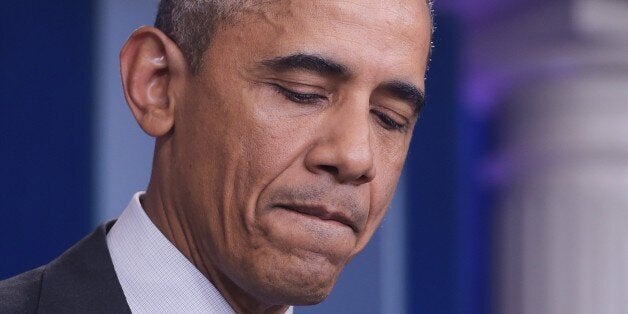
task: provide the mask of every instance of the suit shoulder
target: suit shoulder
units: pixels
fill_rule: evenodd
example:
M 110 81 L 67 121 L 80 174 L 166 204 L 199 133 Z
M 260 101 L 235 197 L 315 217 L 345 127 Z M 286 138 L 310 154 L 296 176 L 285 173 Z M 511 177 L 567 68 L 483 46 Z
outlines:
M 45 265 L 40 267 L 5 280 L 0 281 L 0 313 L 35 313 L 37 310 L 41 289 L 42 277 L 45 269 Z

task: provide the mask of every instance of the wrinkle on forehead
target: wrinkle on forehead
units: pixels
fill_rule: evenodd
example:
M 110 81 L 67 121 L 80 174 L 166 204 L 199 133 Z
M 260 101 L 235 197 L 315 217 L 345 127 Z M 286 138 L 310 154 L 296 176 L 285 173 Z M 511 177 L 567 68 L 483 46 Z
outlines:
M 404 0 L 400 1 L 384 0 L 366 1 L 347 0 L 335 2 L 327 2 L 326 14 L 334 15 L 339 22 L 377 30 L 394 36 L 390 30 L 394 30 L 395 36 L 401 36 L 405 41 L 412 42 L 425 38 L 427 43 L 431 33 L 430 20 L 429 13 L 426 6 L 422 9 L 420 6 L 420 1 L 412 1 Z M 361 9 L 355 10 L 356 6 Z M 420 33 L 421 37 L 417 37 Z
M 292 12 L 292 5 L 285 5 L 286 1 L 292 3 L 292 0 L 250 0 L 248 5 L 242 10 L 242 15 L 246 15 L 246 19 L 255 18 L 265 22 L 266 24 L 274 26 L 275 28 L 281 24 L 280 21 L 294 15 Z
M 257 32 L 260 26 L 266 29 L 261 36 L 282 37 L 287 34 L 292 42 L 297 41 L 299 47 L 308 47 L 312 43 L 323 37 L 334 38 L 327 43 L 346 43 L 336 46 L 335 50 L 359 47 L 374 49 L 379 59 L 391 67 L 419 67 L 418 72 L 424 71 L 422 63 L 402 64 L 398 60 L 407 60 L 399 54 L 406 54 L 411 51 L 418 54 L 417 58 L 427 61 L 431 34 L 431 23 L 428 5 L 422 0 L 249 0 L 241 12 L 239 21 L 245 24 L 255 21 L 250 31 Z M 333 31 L 336 29 L 354 29 L 350 33 Z M 230 36 L 247 37 L 245 33 L 235 32 Z M 268 49 L 272 49 L 272 41 L 269 41 Z M 323 52 L 327 47 L 319 47 Z
M 366 20 L 379 20 L 387 25 L 420 27 L 425 17 L 426 33 L 431 33 L 429 7 L 424 1 L 416 0 L 305 0 L 247 0 L 241 11 L 243 15 L 250 14 L 264 20 L 273 26 L 278 21 L 289 17 L 317 12 L 316 18 L 323 17 L 329 19 L 331 18 L 349 23 L 353 20 L 361 19 Z M 319 10 L 307 10 L 308 5 Z M 367 15 L 363 14 L 367 10 L 372 11 Z M 364 10 L 353 10 L 356 6 Z M 421 20 L 416 20 L 418 15 Z
M 317 12 L 318 16 L 310 17 L 309 21 L 316 23 L 323 21 L 330 23 L 336 23 L 340 26 L 348 26 L 354 28 L 359 35 L 352 38 L 344 38 L 344 40 L 353 41 L 357 44 L 366 44 L 378 49 L 382 55 L 391 55 L 405 50 L 396 48 L 403 47 L 410 48 L 411 46 L 420 47 L 416 51 L 420 53 L 426 52 L 426 56 L 420 56 L 421 59 L 428 59 L 427 53 L 430 49 L 431 43 L 431 17 L 429 7 L 425 1 L 417 0 L 328 0 L 303 2 L 298 0 L 290 2 L 301 4 L 300 10 L 294 11 L 306 16 L 310 12 Z M 374 31 L 385 36 L 371 42 L 365 41 Z M 335 37 L 342 34 L 329 33 L 324 35 Z M 307 5 L 316 8 L 308 10 Z

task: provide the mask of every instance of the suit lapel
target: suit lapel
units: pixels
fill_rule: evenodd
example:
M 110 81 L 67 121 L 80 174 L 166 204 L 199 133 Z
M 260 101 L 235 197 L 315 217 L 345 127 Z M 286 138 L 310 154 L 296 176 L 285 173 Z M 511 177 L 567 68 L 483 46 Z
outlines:
M 111 221 L 98 227 L 98 229 L 75 245 L 47 266 L 42 279 L 41 295 L 39 305 L 39 313 L 67 313 L 71 312 L 92 313 L 131 313 L 115 272 L 106 243 L 106 233 L 115 221 Z

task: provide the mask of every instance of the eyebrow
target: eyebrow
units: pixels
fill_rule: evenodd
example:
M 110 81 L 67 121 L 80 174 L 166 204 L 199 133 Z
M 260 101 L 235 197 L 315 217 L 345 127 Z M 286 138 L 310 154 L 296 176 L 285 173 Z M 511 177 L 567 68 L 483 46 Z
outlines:
M 302 70 L 311 71 L 324 76 L 345 77 L 350 76 L 350 71 L 344 66 L 330 59 L 321 56 L 310 54 L 304 54 L 300 53 L 287 56 L 278 57 L 273 59 L 263 61 L 262 63 L 265 67 L 278 72 L 282 72 L 290 70 Z
M 312 54 L 299 53 L 291 55 L 283 56 L 263 61 L 260 63 L 270 69 L 277 72 L 282 72 L 292 70 L 300 70 L 311 71 L 324 76 L 343 77 L 349 77 L 351 74 L 347 67 L 331 59 L 318 55 Z M 425 98 L 424 93 L 416 86 L 407 82 L 395 80 L 382 84 L 380 88 L 389 93 L 394 97 L 409 104 L 413 109 L 415 114 L 418 114 L 425 105 Z
M 400 81 L 392 81 L 383 84 L 380 88 L 385 91 L 389 93 L 394 97 L 405 102 L 409 103 L 414 110 L 415 114 L 418 114 L 425 105 L 425 98 L 424 93 L 419 88 L 412 84 L 406 82 Z

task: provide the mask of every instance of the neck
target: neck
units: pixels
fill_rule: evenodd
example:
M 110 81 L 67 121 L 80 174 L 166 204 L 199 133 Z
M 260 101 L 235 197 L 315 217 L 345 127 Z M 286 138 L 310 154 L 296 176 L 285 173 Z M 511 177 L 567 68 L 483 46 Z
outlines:
M 235 283 L 214 264 L 208 254 L 208 248 L 198 247 L 191 229 L 181 215 L 185 209 L 178 206 L 176 201 L 169 192 L 173 185 L 169 184 L 170 180 L 158 170 L 167 168 L 159 167 L 159 161 L 155 157 L 153 172 L 147 191 L 142 200 L 142 206 L 146 213 L 153 223 L 166 237 L 216 288 L 230 305 L 238 313 L 284 313 L 288 309 L 288 305 L 280 305 L 270 304 L 261 301 L 245 291 Z

